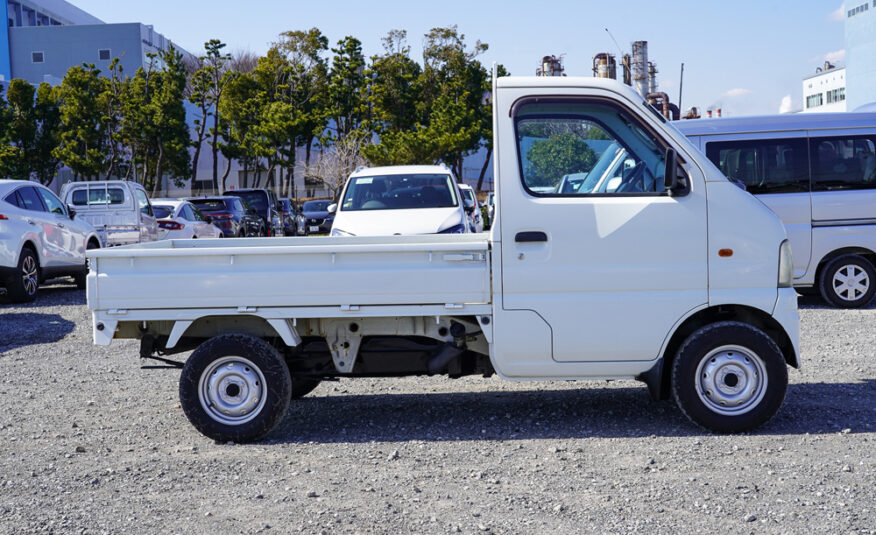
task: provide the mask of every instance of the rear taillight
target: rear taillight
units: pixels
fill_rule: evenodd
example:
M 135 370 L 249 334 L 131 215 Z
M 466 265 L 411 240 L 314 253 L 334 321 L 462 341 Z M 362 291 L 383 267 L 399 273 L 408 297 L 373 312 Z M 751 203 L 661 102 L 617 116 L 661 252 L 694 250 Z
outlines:
M 214 219 L 228 219 L 233 217 L 232 214 L 228 213 L 216 213 L 214 214 L 208 214 Z
M 172 221 L 159 221 L 158 224 L 159 227 L 166 230 L 179 230 L 183 228 L 182 224 Z
M 8 220 L 8 217 L 2 214 L 0 214 L 0 220 Z

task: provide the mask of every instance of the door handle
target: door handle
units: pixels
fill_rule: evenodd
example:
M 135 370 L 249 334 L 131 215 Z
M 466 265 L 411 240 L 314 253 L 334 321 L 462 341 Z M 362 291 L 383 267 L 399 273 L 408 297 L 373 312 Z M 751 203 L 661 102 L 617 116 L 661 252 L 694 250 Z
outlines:
M 36 222 L 32 220 L 28 220 L 28 224 L 32 225 L 36 225 L 37 224 Z
M 528 231 L 526 232 L 520 232 L 516 234 L 515 238 L 515 242 L 520 243 L 543 242 L 547 242 L 548 240 L 546 233 L 539 231 Z
M 59 223 L 56 225 L 60 228 L 65 228 L 65 225 L 61 223 Z

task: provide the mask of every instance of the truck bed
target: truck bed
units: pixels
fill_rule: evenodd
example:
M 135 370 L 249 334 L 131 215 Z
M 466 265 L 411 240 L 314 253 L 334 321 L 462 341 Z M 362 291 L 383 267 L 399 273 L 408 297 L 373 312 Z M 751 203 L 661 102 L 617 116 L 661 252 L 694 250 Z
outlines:
M 464 235 L 394 236 L 387 237 L 261 238 L 192 240 L 170 240 L 89 251 L 90 273 L 88 277 L 88 304 L 94 311 L 125 315 L 136 310 L 152 312 L 151 317 L 163 316 L 162 310 L 203 308 L 288 307 L 336 307 L 339 312 L 357 311 L 359 306 L 438 305 L 450 309 L 464 309 L 468 305 L 490 303 L 490 273 L 489 238 L 487 234 Z

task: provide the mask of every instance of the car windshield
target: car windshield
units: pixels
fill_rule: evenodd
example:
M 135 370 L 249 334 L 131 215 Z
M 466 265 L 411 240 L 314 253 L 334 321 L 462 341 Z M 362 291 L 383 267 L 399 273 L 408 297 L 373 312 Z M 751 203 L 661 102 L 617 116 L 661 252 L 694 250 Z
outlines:
M 446 174 L 399 174 L 393 175 L 358 177 L 352 178 L 347 188 L 341 207 L 342 211 L 409 209 L 454 207 L 459 205 L 455 192 L 456 188 L 451 176 Z
M 473 190 L 465 189 L 461 189 L 461 191 L 463 195 L 466 199 L 475 203 L 476 201 Z
M 331 200 L 314 200 L 305 202 L 302 206 L 302 211 L 307 212 L 320 212 L 327 211 L 328 206 L 331 204 Z
M 227 209 L 225 201 L 216 199 L 194 199 L 189 201 L 196 206 L 199 210 L 204 211 L 212 211 L 225 210 Z
M 281 199 L 279 200 L 278 201 L 278 209 L 283 212 L 291 212 L 291 201 L 287 199 Z
M 170 218 L 173 213 L 173 207 L 164 205 L 153 205 L 153 210 L 156 218 L 161 219 Z
M 250 192 L 227 192 L 228 195 L 233 195 L 241 198 L 246 202 L 249 207 L 258 212 L 264 212 L 267 208 L 267 200 L 266 195 L 262 192 L 252 191 Z
M 588 193 L 593 191 L 595 187 L 599 184 L 600 180 L 609 169 L 618 156 L 619 152 L 624 150 L 618 143 L 613 142 L 605 149 L 600 158 L 589 172 L 585 174 L 585 178 L 573 192 L 582 193 Z

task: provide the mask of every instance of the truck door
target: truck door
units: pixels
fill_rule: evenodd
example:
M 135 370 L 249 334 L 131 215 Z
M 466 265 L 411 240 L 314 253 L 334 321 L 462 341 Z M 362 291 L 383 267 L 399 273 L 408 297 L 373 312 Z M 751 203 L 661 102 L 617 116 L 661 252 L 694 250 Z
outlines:
M 540 346 L 541 353 L 527 356 L 531 361 L 606 362 L 654 360 L 671 329 L 686 313 L 708 302 L 706 190 L 701 171 L 690 162 L 685 163 L 687 191 L 671 195 L 663 187 L 667 142 L 655 127 L 616 100 L 584 97 L 518 98 L 512 108 L 498 111 L 506 127 L 501 130 L 500 199 L 502 311 L 525 311 L 546 323 L 509 336 L 526 337 L 550 331 L 550 343 Z M 558 191 L 562 177 L 572 174 L 585 175 L 576 191 Z M 617 159 L 620 154 L 624 161 L 605 165 L 604 159 Z M 504 340 L 503 346 L 515 345 L 515 341 Z
M 795 278 L 803 277 L 807 271 L 811 255 L 812 209 L 806 131 L 790 131 L 779 134 L 749 134 L 717 135 L 704 138 L 705 152 L 711 161 L 728 177 L 745 184 L 746 191 L 754 195 L 774 212 L 782 221 L 790 238 Z

